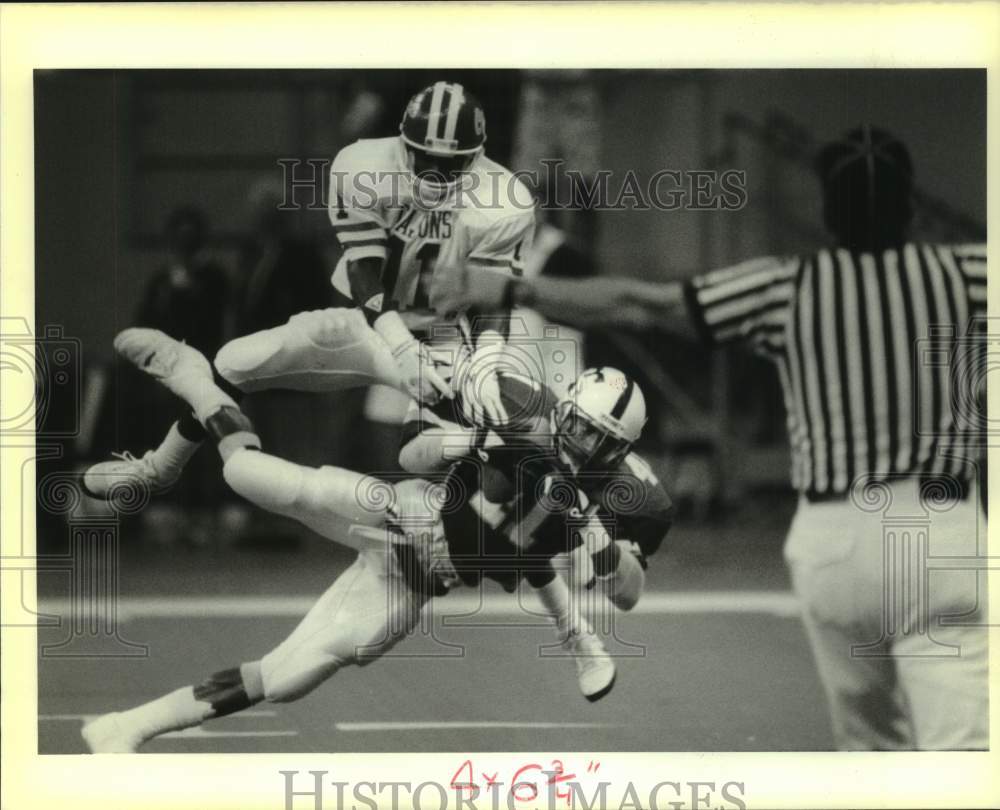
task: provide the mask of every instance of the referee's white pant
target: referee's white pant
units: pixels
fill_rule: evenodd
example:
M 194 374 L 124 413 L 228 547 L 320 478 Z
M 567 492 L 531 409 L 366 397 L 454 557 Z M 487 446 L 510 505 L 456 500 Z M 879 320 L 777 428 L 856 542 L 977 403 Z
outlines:
M 803 620 L 829 704 L 837 747 L 846 750 L 920 749 L 929 750 L 984 749 L 989 747 L 988 724 L 986 573 L 973 570 L 976 557 L 986 556 L 986 523 L 975 497 L 921 501 L 914 478 L 867 488 L 867 497 L 812 503 L 802 498 L 787 538 L 785 555 L 803 612 Z

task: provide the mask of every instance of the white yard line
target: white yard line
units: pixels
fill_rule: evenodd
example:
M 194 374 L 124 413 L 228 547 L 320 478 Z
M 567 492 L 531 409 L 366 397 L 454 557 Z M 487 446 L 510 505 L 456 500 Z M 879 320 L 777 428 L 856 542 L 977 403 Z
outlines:
M 206 729 L 199 726 L 160 735 L 160 739 L 195 738 L 235 738 L 258 737 L 285 737 L 298 736 L 299 732 L 294 730 L 228 730 Z M 87 722 L 100 716 L 96 714 L 45 714 L 37 716 L 39 721 L 58 721 Z M 228 716 L 224 719 L 246 719 L 251 720 L 276 716 L 277 712 L 270 710 L 254 710 Z
M 479 721 L 381 721 L 377 722 L 335 722 L 336 730 L 350 732 L 366 732 L 447 729 L 522 729 L 611 728 L 618 727 L 619 724 L 595 723 L 553 722 L 480 721 Z
M 297 617 L 304 615 L 314 603 L 316 596 L 262 595 L 250 597 L 232 596 L 201 597 L 184 595 L 163 597 L 124 597 L 116 604 L 119 622 L 135 619 Z M 800 612 L 794 596 L 790 591 L 677 591 L 645 593 L 632 615 L 701 614 L 763 614 L 786 618 L 796 618 Z M 525 615 L 525 610 L 541 613 L 541 604 L 535 598 L 526 598 L 522 605 L 514 595 L 490 594 L 480 600 L 477 594 L 459 592 L 433 602 L 431 608 L 437 616 L 455 616 L 466 614 L 506 617 Z M 43 600 L 38 607 L 41 612 L 64 616 L 70 613 L 70 600 Z M 459 623 L 452 619 L 447 624 L 455 626 Z
M 87 722 L 100 716 L 99 714 L 41 714 L 37 716 L 39 721 L 78 721 Z M 273 710 L 250 710 L 230 715 L 227 715 L 225 719 L 243 719 L 268 718 L 277 716 L 277 712 Z
M 229 731 L 207 730 L 201 727 L 195 727 L 184 730 L 171 732 L 160 735 L 157 739 L 198 738 L 222 738 L 245 737 L 285 737 L 298 736 L 299 731 L 289 730 Z

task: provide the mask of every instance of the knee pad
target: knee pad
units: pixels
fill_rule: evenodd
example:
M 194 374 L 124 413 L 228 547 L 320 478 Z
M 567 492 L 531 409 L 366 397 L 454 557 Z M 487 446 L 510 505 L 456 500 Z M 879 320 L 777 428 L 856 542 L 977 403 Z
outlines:
M 326 514 L 331 520 L 342 519 L 367 525 L 381 525 L 380 506 L 391 504 L 395 493 L 392 486 L 375 478 L 337 467 L 324 466 L 305 471 L 302 483 L 302 506 L 317 514 Z
M 629 552 L 622 552 L 618 567 L 614 573 L 605 579 L 608 599 L 619 609 L 626 612 L 632 610 L 638 602 L 644 589 L 645 579 L 645 573 L 639 561 Z
M 250 376 L 252 372 L 266 365 L 283 347 L 278 335 L 273 334 L 277 330 L 265 330 L 265 331 L 234 339 L 225 344 L 214 357 L 213 364 L 218 374 L 229 383 L 238 385 Z
M 354 337 L 361 340 L 370 329 L 359 309 L 329 308 L 327 309 L 298 313 L 289 320 L 289 325 L 299 331 L 307 341 L 323 348 L 338 348 L 346 341 Z

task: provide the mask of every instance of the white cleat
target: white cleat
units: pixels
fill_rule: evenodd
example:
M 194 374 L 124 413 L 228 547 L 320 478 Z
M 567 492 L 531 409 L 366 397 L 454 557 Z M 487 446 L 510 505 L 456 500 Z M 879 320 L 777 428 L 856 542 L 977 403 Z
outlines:
M 135 753 L 144 741 L 141 735 L 126 728 L 121 721 L 121 715 L 117 713 L 111 713 L 99 717 L 85 724 L 81 730 L 81 734 L 87 746 L 91 753 Z
M 155 329 L 145 328 L 128 328 L 119 333 L 114 340 L 114 350 L 140 370 L 155 378 L 180 397 L 185 398 L 188 386 L 184 384 L 192 379 L 212 379 L 212 369 L 210 363 L 201 352 Z
M 152 376 L 172 392 L 190 405 L 199 419 L 206 418 L 219 409 L 226 407 L 237 408 L 236 403 L 215 383 L 211 364 L 200 351 L 173 338 L 158 330 L 146 328 L 129 328 L 119 333 L 113 342 L 116 352 L 133 364 L 136 368 Z
M 133 490 L 145 490 L 151 493 L 165 491 L 178 480 L 183 468 L 177 465 L 175 469 L 162 469 L 155 464 L 153 451 L 148 451 L 139 459 L 127 451 L 123 453 L 113 453 L 115 459 L 93 465 L 86 470 L 83 477 L 83 489 L 90 497 L 105 498 L 117 493 L 125 495 Z
M 564 648 L 572 653 L 576 665 L 579 688 L 586 699 L 591 702 L 597 701 L 611 691 L 616 678 L 616 667 L 600 639 L 589 627 L 585 627 L 583 633 L 578 629 L 572 629 L 563 643 Z

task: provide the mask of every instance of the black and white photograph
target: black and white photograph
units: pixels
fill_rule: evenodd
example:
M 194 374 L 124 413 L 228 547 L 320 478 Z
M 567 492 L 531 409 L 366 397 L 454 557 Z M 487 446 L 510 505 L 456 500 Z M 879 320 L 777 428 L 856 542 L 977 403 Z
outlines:
M 735 67 L 635 66 L 440 65 L 445 31 L 419 67 L 386 54 L 378 66 L 150 66 L 34 67 L 31 74 L 31 149 L 33 311 L 3 310 L 3 376 L 29 375 L 34 400 L 4 406 L 5 483 L 26 487 L 20 526 L 35 542 L 4 538 L 4 586 L 20 592 L 4 631 L 33 630 L 36 755 L 106 763 L 109 755 L 376 754 L 441 755 L 423 796 L 389 794 L 378 774 L 350 785 L 304 761 L 273 776 L 273 807 L 430 806 L 610 806 L 740 809 L 758 806 L 751 782 L 666 773 L 623 805 L 605 795 L 600 756 L 654 752 L 763 753 L 947 752 L 976 758 L 990 751 L 988 551 L 987 386 L 998 330 L 987 314 L 987 65 Z

